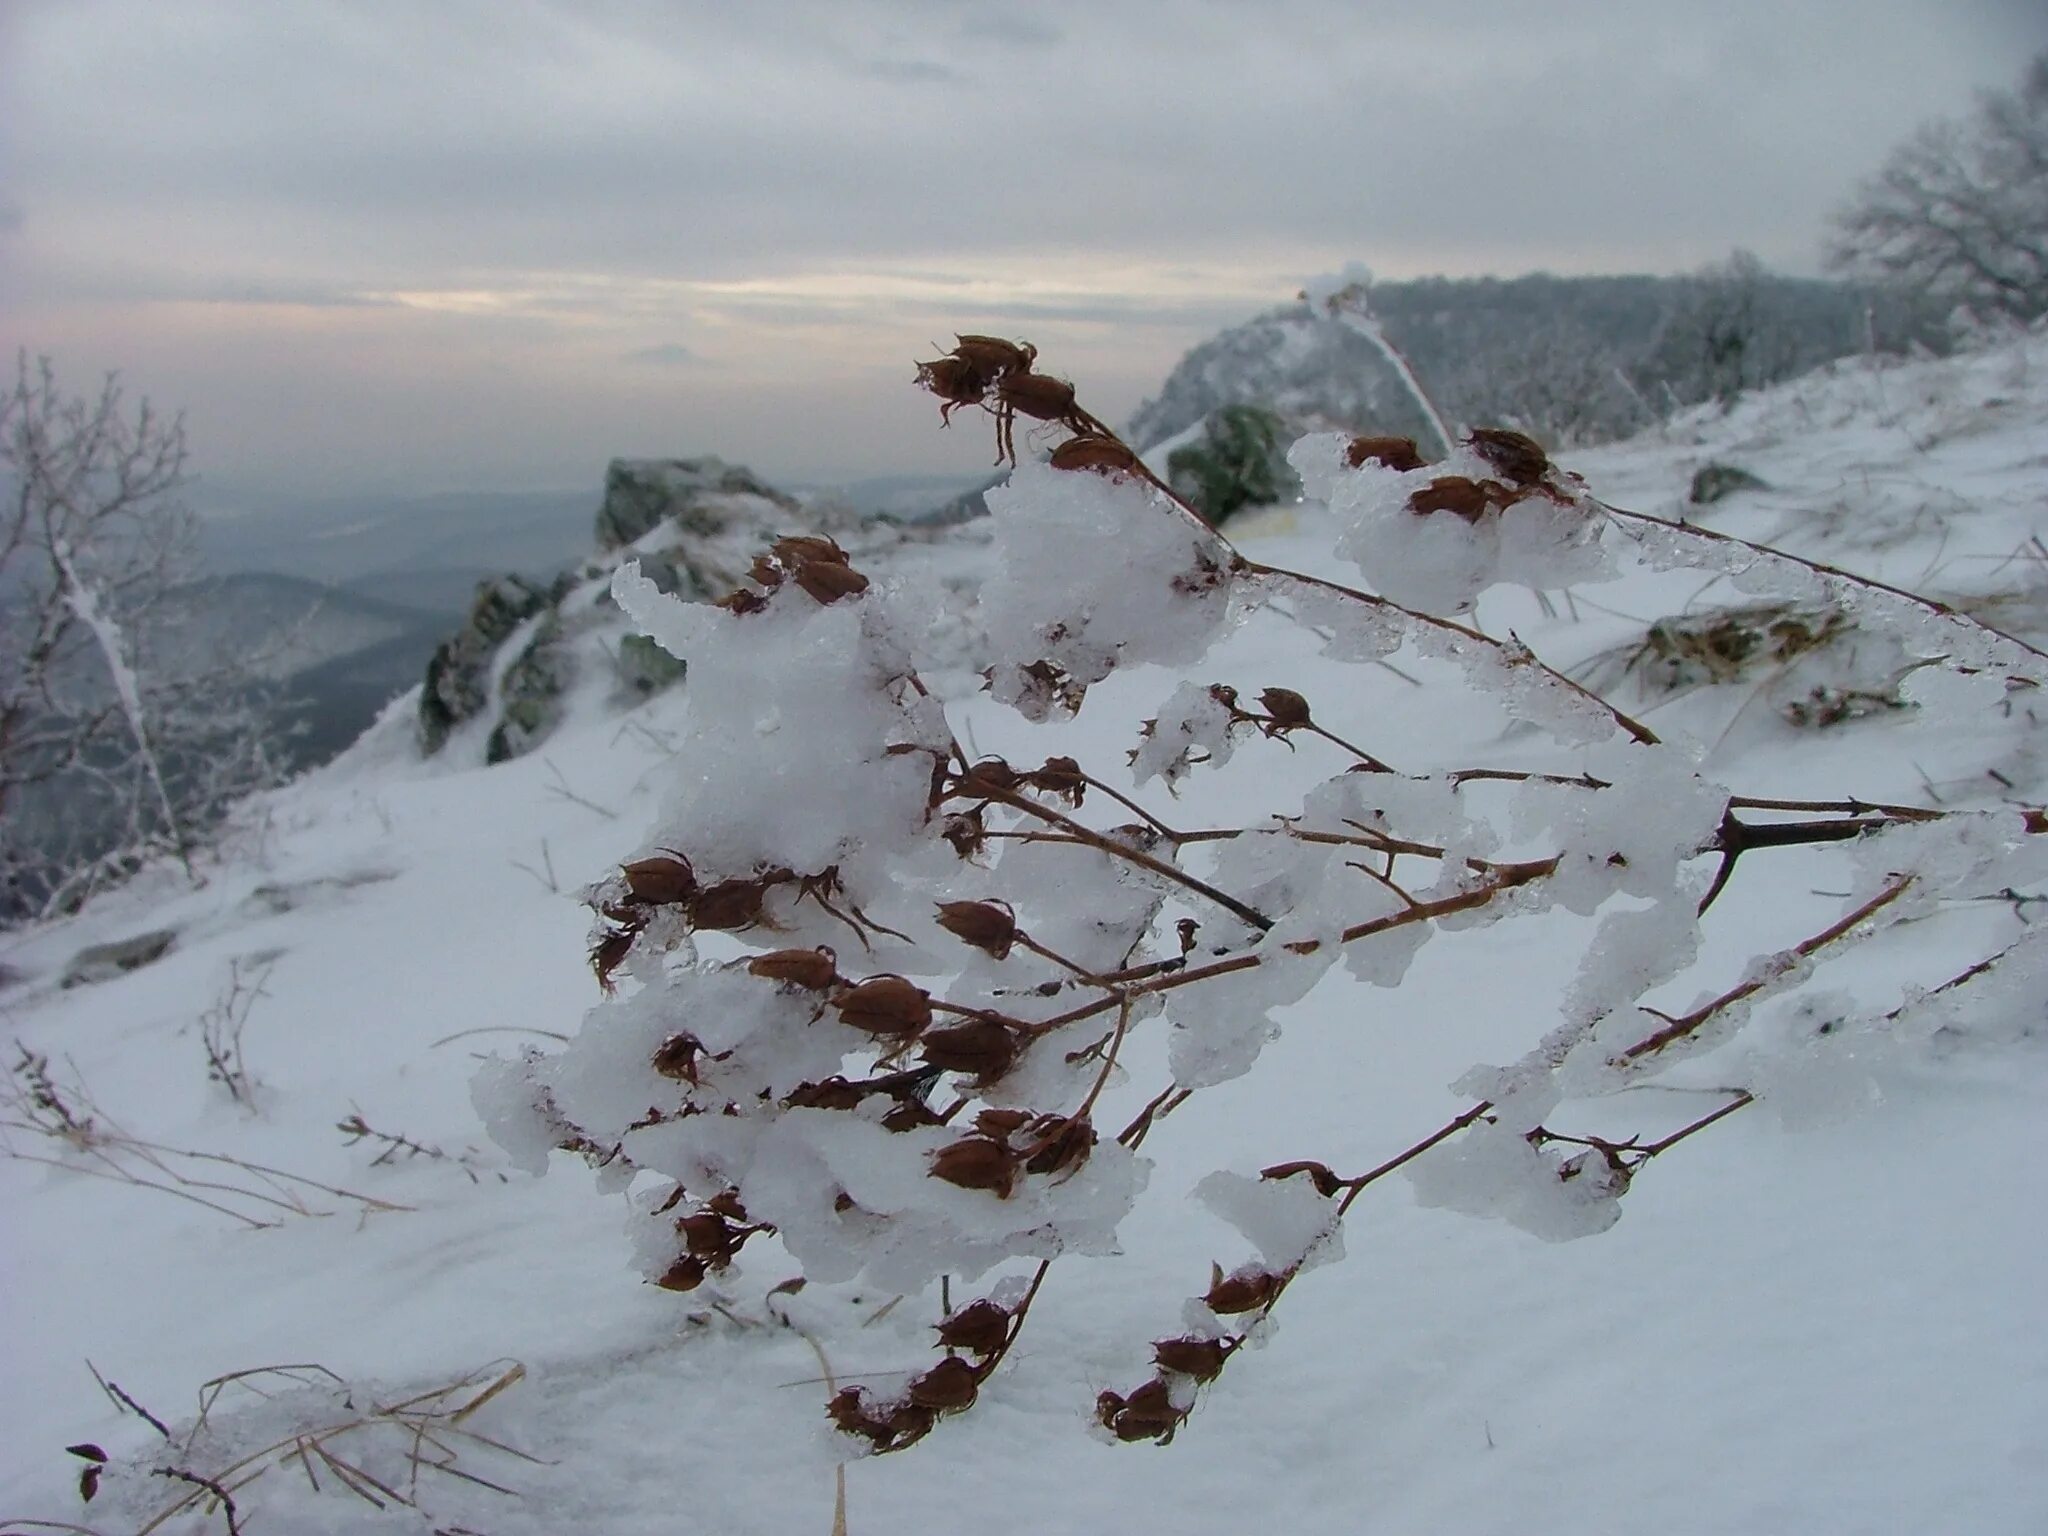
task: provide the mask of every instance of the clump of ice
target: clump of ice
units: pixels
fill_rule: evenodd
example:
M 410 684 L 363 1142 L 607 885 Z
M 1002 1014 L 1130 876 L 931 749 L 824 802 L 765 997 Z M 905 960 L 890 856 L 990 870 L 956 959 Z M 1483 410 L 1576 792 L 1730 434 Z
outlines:
M 1326 502 L 1342 529 L 1336 553 L 1356 564 L 1379 593 L 1399 604 L 1438 614 L 1464 612 L 1487 587 L 1506 582 L 1553 588 L 1606 577 L 1612 566 L 1599 541 L 1605 522 L 1591 503 L 1560 490 L 1558 500 L 1538 492 L 1469 520 L 1450 512 L 1416 512 L 1409 499 L 1444 476 L 1476 482 L 1496 480 L 1497 471 L 1467 447 L 1440 463 L 1404 472 L 1370 461 L 1355 469 L 1345 460 L 1349 440 L 1340 434 L 1314 434 L 1299 441 L 1288 457 L 1311 497 Z
M 1222 767 L 1234 754 L 1234 733 L 1250 726 L 1236 719 L 1233 710 L 1212 687 L 1190 682 L 1181 684 L 1162 705 L 1141 740 L 1131 764 L 1135 783 L 1141 786 L 1157 777 L 1171 790 L 1199 763 Z
M 981 620 L 997 662 L 990 680 L 994 698 L 1040 719 L 1059 707 L 1027 669 L 1045 662 L 1083 688 L 1119 667 L 1143 663 L 1185 663 L 1198 659 L 1234 618 L 1230 554 L 1217 538 L 1143 482 L 1028 463 L 986 495 L 994 528 L 993 569 L 981 593 Z
M 1627 1179 L 1597 1151 L 1567 1145 L 1538 1148 L 1519 1129 L 1479 1122 L 1419 1158 L 1405 1169 L 1419 1204 L 1503 1220 L 1548 1242 L 1565 1241 L 1606 1231 L 1619 1219 Z
M 1343 1240 L 1336 1214 L 1336 1201 L 1318 1192 L 1312 1180 L 1304 1175 L 1269 1180 L 1219 1169 L 1202 1179 L 1192 1191 L 1194 1198 L 1239 1231 L 1258 1252 L 1266 1271 L 1277 1274 L 1317 1267 L 1343 1258 Z

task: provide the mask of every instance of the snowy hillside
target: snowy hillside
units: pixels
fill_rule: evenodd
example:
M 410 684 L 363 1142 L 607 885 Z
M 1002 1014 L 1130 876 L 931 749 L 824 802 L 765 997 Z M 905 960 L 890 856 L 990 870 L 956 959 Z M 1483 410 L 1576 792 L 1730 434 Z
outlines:
M 782 1288 L 799 1267 L 773 1239 L 756 1239 L 731 1271 L 681 1295 L 644 1282 L 618 1180 L 563 1152 L 535 1179 L 489 1138 L 470 1097 L 481 1058 L 561 1049 L 597 999 L 582 890 L 647 848 L 691 727 L 691 682 L 625 712 L 595 682 L 530 756 L 482 768 L 480 740 L 421 762 L 409 696 L 339 760 L 247 810 L 228 861 L 197 891 L 161 870 L 65 922 L 0 938 L 10 1095 L 0 1114 L 7 1370 L 0 1372 L 0 1530 L 227 1531 L 222 1487 L 250 1532 L 769 1533 L 834 1530 L 835 1467 L 858 1446 L 826 1423 L 827 1377 L 886 1390 L 929 1360 L 941 1296 L 855 1283 Z M 1367 1169 L 1401 1153 L 1471 1101 L 1449 1087 L 1479 1061 L 1511 1061 L 1556 1022 L 1593 921 L 1560 909 L 1442 935 L 1391 988 L 1334 971 L 1291 1007 L 1258 1067 L 1158 1120 L 1120 1254 L 1063 1258 L 979 1403 L 907 1451 L 844 1466 L 845 1531 L 1507 1532 L 2037 1532 L 2048 1528 L 2048 1121 L 2048 964 L 2008 967 L 1899 1038 L 1825 1039 L 1829 1011 L 1883 1010 L 2019 939 L 2047 900 L 2033 884 L 1940 903 L 1835 967 L 1719 1049 L 1612 1101 L 1631 1131 L 1666 1137 L 1743 1087 L 1758 1099 L 1643 1171 L 1612 1229 L 1565 1243 L 1461 1212 L 1460 1167 L 1447 1155 L 1368 1189 L 1343 1226 L 1344 1259 L 1313 1269 L 1165 1446 L 1115 1444 L 1095 1426 L 1098 1392 L 1130 1390 L 1212 1271 L 1241 1262 L 1246 1241 L 1190 1192 L 1207 1173 L 1311 1158 Z M 1568 461 L 1608 503 L 1758 540 L 1942 598 L 2038 645 L 2048 616 L 2048 335 L 1932 363 L 1846 364 Z M 1620 577 L 1544 593 L 1494 586 L 1467 617 L 1602 690 L 1722 780 L 1786 796 L 1957 809 L 2042 802 L 2048 766 L 2030 698 L 1915 660 L 1826 583 L 1798 593 L 1624 562 Z M 1334 735 L 1368 743 L 1409 776 L 1471 766 L 1583 775 L 1608 759 L 1514 725 L 1439 655 L 1343 666 L 1285 614 L 1261 610 L 1191 670 L 1139 666 L 1108 677 L 1070 724 L 1028 725 L 957 668 L 932 680 L 970 753 L 1118 763 L 1181 682 L 1299 689 Z M 1666 1003 L 1681 1009 L 1842 914 L 1851 865 L 1838 848 L 1797 849 L 1736 875 Z M 1351 759 L 1322 740 L 1253 741 L 1149 807 L 1183 827 L 1302 797 Z M 1331 513 L 1312 502 L 1266 515 L 1241 544 L 1254 559 L 1345 578 Z M 1120 1125 L 1165 1081 L 1167 1046 L 1138 1031 L 1104 1102 Z M 984 543 L 939 550 L 943 576 L 890 567 L 940 612 Z M 78 973 L 81 950 L 153 932 L 171 937 L 148 964 Z M 78 1495 L 82 1445 L 108 1457 L 90 1505 Z M 1702 506 L 1685 499 L 1709 465 L 1732 491 Z

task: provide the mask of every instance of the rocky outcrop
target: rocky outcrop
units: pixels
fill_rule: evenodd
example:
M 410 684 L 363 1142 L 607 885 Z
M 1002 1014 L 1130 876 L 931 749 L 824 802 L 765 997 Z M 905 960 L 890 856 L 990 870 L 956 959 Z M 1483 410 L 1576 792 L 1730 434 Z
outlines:
M 744 466 L 730 465 L 715 456 L 686 459 L 614 459 L 607 468 L 603 501 L 596 518 L 596 539 L 600 551 L 613 551 L 635 543 L 665 523 L 693 536 L 715 536 L 728 530 L 739 510 L 733 498 L 751 498 L 771 504 L 786 513 L 798 511 L 797 501 L 769 487 Z
M 1197 426 L 1228 406 L 1256 406 L 1275 413 L 1303 430 L 1336 430 L 1428 437 L 1428 424 L 1377 348 L 1346 328 L 1320 321 L 1304 303 L 1278 309 L 1222 332 L 1192 349 L 1170 375 L 1158 396 L 1144 404 L 1133 418 L 1127 435 L 1134 446 L 1145 452 Z
M 549 586 L 511 575 L 482 586 L 465 627 L 439 647 L 429 665 L 419 711 L 419 741 L 427 754 L 441 750 L 458 725 L 481 718 L 490 721 L 483 748 L 487 762 L 502 762 L 530 751 L 558 726 L 578 677 L 615 677 L 622 698 L 636 702 L 680 681 L 685 665 L 630 629 L 608 593 L 613 572 L 629 560 L 664 590 L 692 601 L 715 601 L 743 582 L 754 555 L 780 534 L 833 531 L 844 540 L 895 541 L 904 535 L 832 518 L 769 486 L 746 467 L 705 458 L 612 461 L 595 527 L 599 553 Z M 507 643 L 518 644 L 517 656 L 506 656 Z
M 564 694 L 575 673 L 574 659 L 564 640 L 562 619 L 558 611 L 549 613 L 536 628 L 529 642 L 500 678 L 498 693 L 498 721 L 486 743 L 486 763 L 496 763 L 517 757 L 545 738 L 561 720 Z
M 489 701 L 490 672 L 497 650 L 522 623 L 549 606 L 551 591 L 514 574 L 480 584 L 465 626 L 438 647 L 428 663 L 419 710 L 419 738 L 424 753 L 438 752 L 455 726 L 479 714 Z
M 154 962 L 171 949 L 178 935 L 173 929 L 151 931 L 82 949 L 71 960 L 62 974 L 60 986 L 67 988 L 104 981 Z

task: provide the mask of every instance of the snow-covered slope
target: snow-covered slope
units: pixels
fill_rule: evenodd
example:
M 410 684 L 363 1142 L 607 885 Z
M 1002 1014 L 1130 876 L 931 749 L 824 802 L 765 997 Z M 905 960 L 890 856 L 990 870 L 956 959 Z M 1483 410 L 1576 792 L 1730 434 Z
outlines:
M 668 780 L 688 687 L 621 715 L 593 692 L 533 755 L 486 770 L 464 754 L 420 762 L 405 700 L 340 761 L 250 808 L 228 859 L 198 891 L 160 871 L 64 923 L 7 937 L 0 999 L 16 1069 L 0 1168 L 7 1369 L 0 1373 L 0 1516 L 126 1533 L 196 1488 L 153 1465 L 224 1481 L 251 1531 L 827 1532 L 837 1458 L 814 1341 L 840 1380 L 897 1370 L 927 1354 L 939 1299 L 818 1286 L 771 1299 L 795 1266 L 763 1242 L 728 1283 L 677 1296 L 639 1281 L 617 1198 L 568 1156 L 541 1180 L 511 1170 L 470 1107 L 477 1058 L 572 1033 L 594 996 L 579 889 L 638 848 Z M 1302 1279 L 1261 1351 L 1233 1367 L 1169 1448 L 1105 1445 L 1087 1433 L 1098 1390 L 1129 1387 L 1186 1297 L 1241 1241 L 1186 1196 L 1202 1173 L 1308 1156 L 1369 1168 L 1463 1105 L 1444 1085 L 1542 1031 L 1573 971 L 1558 917 L 1432 944 L 1397 990 L 1362 989 L 1334 974 L 1291 1011 L 1258 1074 L 1192 1100 L 1145 1143 L 1152 1175 L 1117 1259 L 1063 1261 L 1018 1348 L 969 1413 L 907 1453 L 846 1468 L 847 1531 L 1475 1532 L 2036 1532 L 2048 1526 L 2048 1264 L 2047 997 L 1986 994 L 1984 1029 L 1952 1028 L 1921 1047 L 1800 1071 L 1796 1021 L 1771 1021 L 1743 1044 L 1784 1092 L 1659 1160 L 1610 1232 L 1564 1244 L 1420 1204 L 1399 1180 L 1370 1191 L 1345 1228 L 1349 1258 Z M 2048 337 L 1933 364 L 1849 365 L 1571 462 L 1609 502 L 1784 541 L 1811 556 L 1967 598 L 2005 627 L 2038 633 L 2048 511 Z M 1665 736 L 1695 738 L 1719 772 L 1783 792 L 1950 805 L 2042 799 L 2040 737 L 2023 707 L 1962 731 L 1878 702 L 1824 729 L 1789 717 L 1815 691 L 1896 690 L 1881 648 L 1844 640 L 1714 668 L 1646 641 L 1654 620 L 1761 600 L 1698 576 L 1638 575 L 1560 595 L 1494 590 L 1477 620 L 1618 687 Z M 1460 695 L 1386 668 L 1337 670 L 1285 624 L 1256 619 L 1207 660 L 1195 680 L 1299 687 L 1334 729 L 1382 743 L 1408 773 L 1482 760 L 1568 767 Z M 1108 679 L 1061 735 L 1000 712 L 965 674 L 942 680 L 957 734 L 977 751 L 1117 759 L 1181 677 L 1152 667 Z M 1903 927 L 1829 984 L 1872 995 L 1945 975 L 2043 910 L 2020 891 Z M 1822 865 L 1792 860 L 1720 908 L 1699 985 L 1833 913 Z M 177 935 L 161 959 L 108 981 L 59 985 L 82 947 L 158 929 Z M 1316 507 L 1304 507 L 1252 552 L 1304 568 L 1331 558 Z M 1343 764 L 1308 741 L 1265 757 L 1268 796 Z M 1764 484 L 1703 508 L 1680 505 L 1703 463 L 1739 464 Z M 112 1458 L 94 1503 L 78 1504 L 81 1443 Z M 1646 1132 L 1690 1117 L 1670 1091 L 1640 1095 Z M 100 1391 L 86 1361 L 174 1435 L 174 1447 Z M 1195 779 L 1175 815 L 1201 816 L 1227 791 Z M 153 1530 L 225 1530 L 194 1508 Z M 1706 1058 L 1684 1084 L 1708 1089 L 1726 1060 Z M 275 1370 L 196 1395 L 224 1372 Z

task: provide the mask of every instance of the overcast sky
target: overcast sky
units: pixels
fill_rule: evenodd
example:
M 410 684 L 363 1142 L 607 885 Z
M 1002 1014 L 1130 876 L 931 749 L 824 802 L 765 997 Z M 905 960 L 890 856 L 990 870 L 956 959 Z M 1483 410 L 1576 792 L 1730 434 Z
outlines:
M 0 298 L 7 340 L 50 355 L 76 385 L 117 366 L 135 388 L 187 411 L 197 467 L 213 482 L 295 492 L 595 485 L 610 455 L 717 452 L 789 481 L 982 466 L 993 450 L 978 424 L 940 432 L 910 366 L 956 328 L 1031 338 L 1099 414 L 1121 418 L 1207 333 L 1288 297 L 1304 277 L 1360 260 L 1379 274 L 1682 271 L 1746 246 L 1779 268 L 1814 271 L 1826 213 L 1920 119 L 1967 111 L 1973 89 L 2007 86 L 2048 36 L 2042 0 L 1275 0 L 982 4 L 961 0 L 663 3 L 0 0 Z

